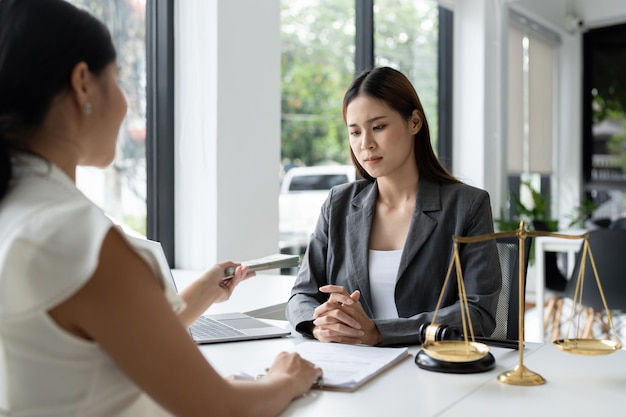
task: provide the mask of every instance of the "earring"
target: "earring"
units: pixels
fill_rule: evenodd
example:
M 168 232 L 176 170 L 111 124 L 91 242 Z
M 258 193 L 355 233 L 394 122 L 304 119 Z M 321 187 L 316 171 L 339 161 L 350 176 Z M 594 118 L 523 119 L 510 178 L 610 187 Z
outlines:
M 85 115 L 87 115 L 91 114 L 92 110 L 91 104 L 88 102 L 86 102 L 83 107 L 83 111 Z

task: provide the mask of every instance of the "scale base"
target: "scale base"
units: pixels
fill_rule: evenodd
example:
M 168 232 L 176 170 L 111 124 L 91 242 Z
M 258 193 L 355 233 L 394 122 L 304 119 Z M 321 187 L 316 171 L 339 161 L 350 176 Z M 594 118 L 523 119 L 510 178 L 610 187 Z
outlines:
M 491 369 L 495 366 L 495 359 L 489 351 L 482 359 L 466 362 L 453 362 L 436 359 L 428 355 L 424 350 L 420 350 L 415 358 L 415 362 L 418 367 L 427 370 L 436 372 L 464 374 L 471 373 L 478 373 L 487 371 Z
M 545 383 L 546 381 L 542 376 L 530 370 L 523 365 L 519 364 L 512 370 L 503 373 L 498 376 L 498 380 L 502 383 L 513 385 L 532 386 L 541 385 Z

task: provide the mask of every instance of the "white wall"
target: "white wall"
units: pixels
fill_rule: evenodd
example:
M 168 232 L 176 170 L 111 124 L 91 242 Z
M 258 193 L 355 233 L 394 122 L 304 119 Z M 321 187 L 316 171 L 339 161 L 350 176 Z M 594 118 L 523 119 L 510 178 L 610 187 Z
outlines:
M 506 160 L 505 131 L 506 102 L 502 87 L 506 81 L 505 75 L 506 51 L 503 47 L 506 43 L 505 32 L 505 10 L 500 0 L 463 0 L 455 2 L 454 11 L 454 39 L 453 156 L 454 174 L 464 182 L 487 190 L 491 195 L 492 210 L 496 217 L 505 198 L 504 193 L 506 184 L 505 167 Z
M 524 9 L 535 15 L 542 17 L 542 20 L 550 22 L 554 26 L 567 31 L 571 28 L 568 18 L 571 15 L 579 17 L 583 23 L 583 28 L 589 28 L 626 22 L 626 2 L 623 0 L 507 0 L 511 5 L 517 9 Z
M 175 38 L 176 62 L 175 68 L 176 110 L 175 122 L 176 214 L 176 269 L 203 269 L 223 260 L 243 260 L 267 255 L 278 251 L 278 175 L 280 150 L 280 0 L 249 0 L 203 1 L 176 1 Z

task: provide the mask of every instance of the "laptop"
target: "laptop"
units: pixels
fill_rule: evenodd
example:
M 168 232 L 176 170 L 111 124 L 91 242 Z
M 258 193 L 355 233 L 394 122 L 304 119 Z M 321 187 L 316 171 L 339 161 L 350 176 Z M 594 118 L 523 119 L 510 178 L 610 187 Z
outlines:
M 292 334 L 289 330 L 270 324 L 243 313 L 222 313 L 224 314 L 203 315 L 188 329 L 193 340 L 199 344 L 253 340 L 283 337 Z M 173 289 L 177 290 L 175 281 L 160 243 L 155 241 L 129 236 L 130 240 L 138 247 L 150 251 L 154 256 Z

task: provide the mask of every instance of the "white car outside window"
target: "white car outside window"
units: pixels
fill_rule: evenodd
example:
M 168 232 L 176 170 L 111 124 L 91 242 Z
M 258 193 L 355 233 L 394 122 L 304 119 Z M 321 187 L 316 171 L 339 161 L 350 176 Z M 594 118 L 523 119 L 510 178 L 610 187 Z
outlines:
M 303 253 L 319 216 L 321 207 L 327 197 L 330 190 L 333 186 L 356 180 L 356 169 L 350 165 L 330 165 L 323 166 L 294 167 L 288 171 L 282 181 L 279 197 L 279 221 L 280 247 L 283 252 Z

